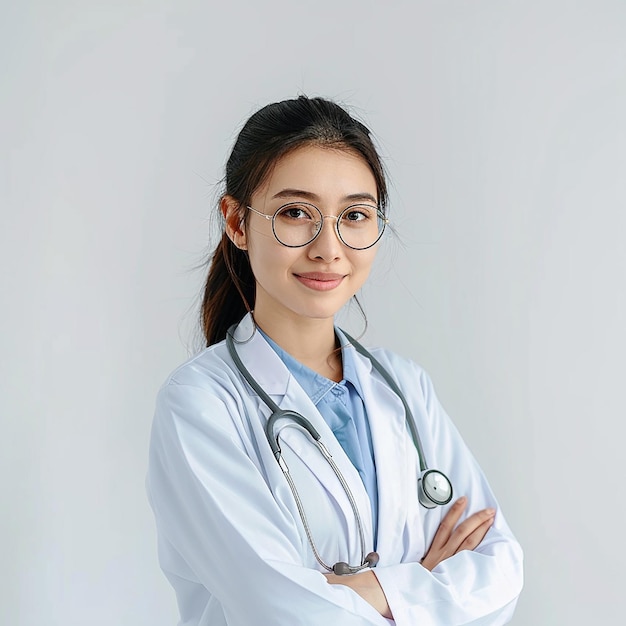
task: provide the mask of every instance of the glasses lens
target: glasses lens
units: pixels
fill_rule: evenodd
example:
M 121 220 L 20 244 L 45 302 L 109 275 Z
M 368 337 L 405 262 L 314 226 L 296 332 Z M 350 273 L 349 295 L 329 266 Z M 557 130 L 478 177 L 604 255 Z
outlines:
M 305 245 L 314 239 L 321 227 L 322 221 L 322 215 L 318 209 L 314 206 L 306 203 L 290 203 L 280 208 L 275 214 L 273 220 L 273 227 L 275 236 L 280 243 L 287 246 L 296 247 Z
M 368 205 L 353 205 L 344 210 L 341 214 L 338 221 L 338 228 L 340 236 L 344 243 L 348 246 L 357 249 L 365 249 L 375 244 L 381 236 L 384 230 L 386 223 L 384 216 L 376 207 Z

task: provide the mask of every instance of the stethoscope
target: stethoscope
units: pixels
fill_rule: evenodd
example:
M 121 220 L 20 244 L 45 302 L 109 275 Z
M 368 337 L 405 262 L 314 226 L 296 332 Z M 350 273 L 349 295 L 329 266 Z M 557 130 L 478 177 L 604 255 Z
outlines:
M 233 338 L 236 325 L 230 328 L 226 335 L 226 345 L 235 364 L 246 380 L 272 412 L 265 426 L 265 433 L 272 451 L 287 481 L 293 496 L 311 548 L 316 559 L 323 568 L 338 575 L 352 574 L 368 567 L 375 567 L 379 560 L 379 555 L 375 552 L 365 553 L 365 540 L 361 517 L 353 495 L 344 477 L 327 449 L 321 441 L 319 433 L 307 419 L 295 411 L 288 409 L 281 409 L 260 386 L 244 365 L 236 351 Z M 356 567 L 345 562 L 338 562 L 331 566 L 324 562 L 317 550 L 300 496 L 282 454 L 279 441 L 280 430 L 276 433 L 276 423 L 283 418 L 293 422 L 282 427 L 298 426 L 306 432 L 329 464 L 340 483 L 348 499 L 356 521 L 361 545 L 361 564 Z M 398 395 L 404 405 L 406 421 L 418 454 L 420 469 L 420 476 L 418 480 L 418 500 L 425 508 L 430 509 L 450 503 L 453 495 L 452 485 L 447 476 L 438 470 L 428 469 L 426 460 L 413 416 L 404 396 L 395 382 L 379 361 L 359 343 L 344 331 L 342 331 L 350 343 L 357 351 L 368 359 L 394 392 Z

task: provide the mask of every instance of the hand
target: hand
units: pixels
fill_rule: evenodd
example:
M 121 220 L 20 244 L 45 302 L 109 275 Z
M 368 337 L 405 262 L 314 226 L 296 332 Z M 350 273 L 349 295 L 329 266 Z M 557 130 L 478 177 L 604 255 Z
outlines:
M 496 511 L 490 508 L 476 512 L 457 526 L 456 525 L 467 504 L 467 498 L 463 496 L 455 502 L 441 522 L 430 547 L 421 562 L 424 567 L 430 571 L 445 559 L 463 550 L 472 550 L 478 546 L 493 523 Z
M 384 617 L 388 619 L 393 619 L 393 617 L 385 596 L 376 576 L 372 570 L 369 569 L 362 572 L 350 575 L 345 575 L 339 576 L 332 573 L 324 574 L 330 584 L 334 584 L 348 586 L 359 595 Z

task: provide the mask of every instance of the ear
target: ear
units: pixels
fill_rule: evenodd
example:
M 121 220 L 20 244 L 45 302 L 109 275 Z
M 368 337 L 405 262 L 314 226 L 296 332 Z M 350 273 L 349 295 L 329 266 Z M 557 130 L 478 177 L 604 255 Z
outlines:
M 220 201 L 220 209 L 225 220 L 225 231 L 227 235 L 236 247 L 242 250 L 247 250 L 247 241 L 244 220 L 245 215 L 239 202 L 233 196 L 225 195 Z

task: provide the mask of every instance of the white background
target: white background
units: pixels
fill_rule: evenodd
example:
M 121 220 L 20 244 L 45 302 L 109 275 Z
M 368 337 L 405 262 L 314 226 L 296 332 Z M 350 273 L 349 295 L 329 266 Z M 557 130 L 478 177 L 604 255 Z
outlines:
M 374 129 L 393 182 L 391 214 L 399 237 L 388 237 L 364 297 L 370 324 L 366 343 L 386 345 L 421 363 L 431 374 L 441 399 L 481 463 L 526 554 L 526 583 L 513 624 L 540 626 L 619 623 L 622 612 L 625 509 L 623 495 L 624 350 L 626 346 L 626 4 L 622 1 L 492 0 L 257 2 L 4 0 L 0 16 L 0 420 L 0 572 L 0 623 L 15 626 L 172 626 L 178 620 L 173 594 L 158 569 L 153 519 L 144 492 L 148 439 L 156 390 L 166 375 L 194 349 L 194 328 L 203 273 L 193 269 L 208 252 L 208 224 L 226 155 L 242 122 L 260 105 L 301 94 L 329 96 L 347 104 Z

